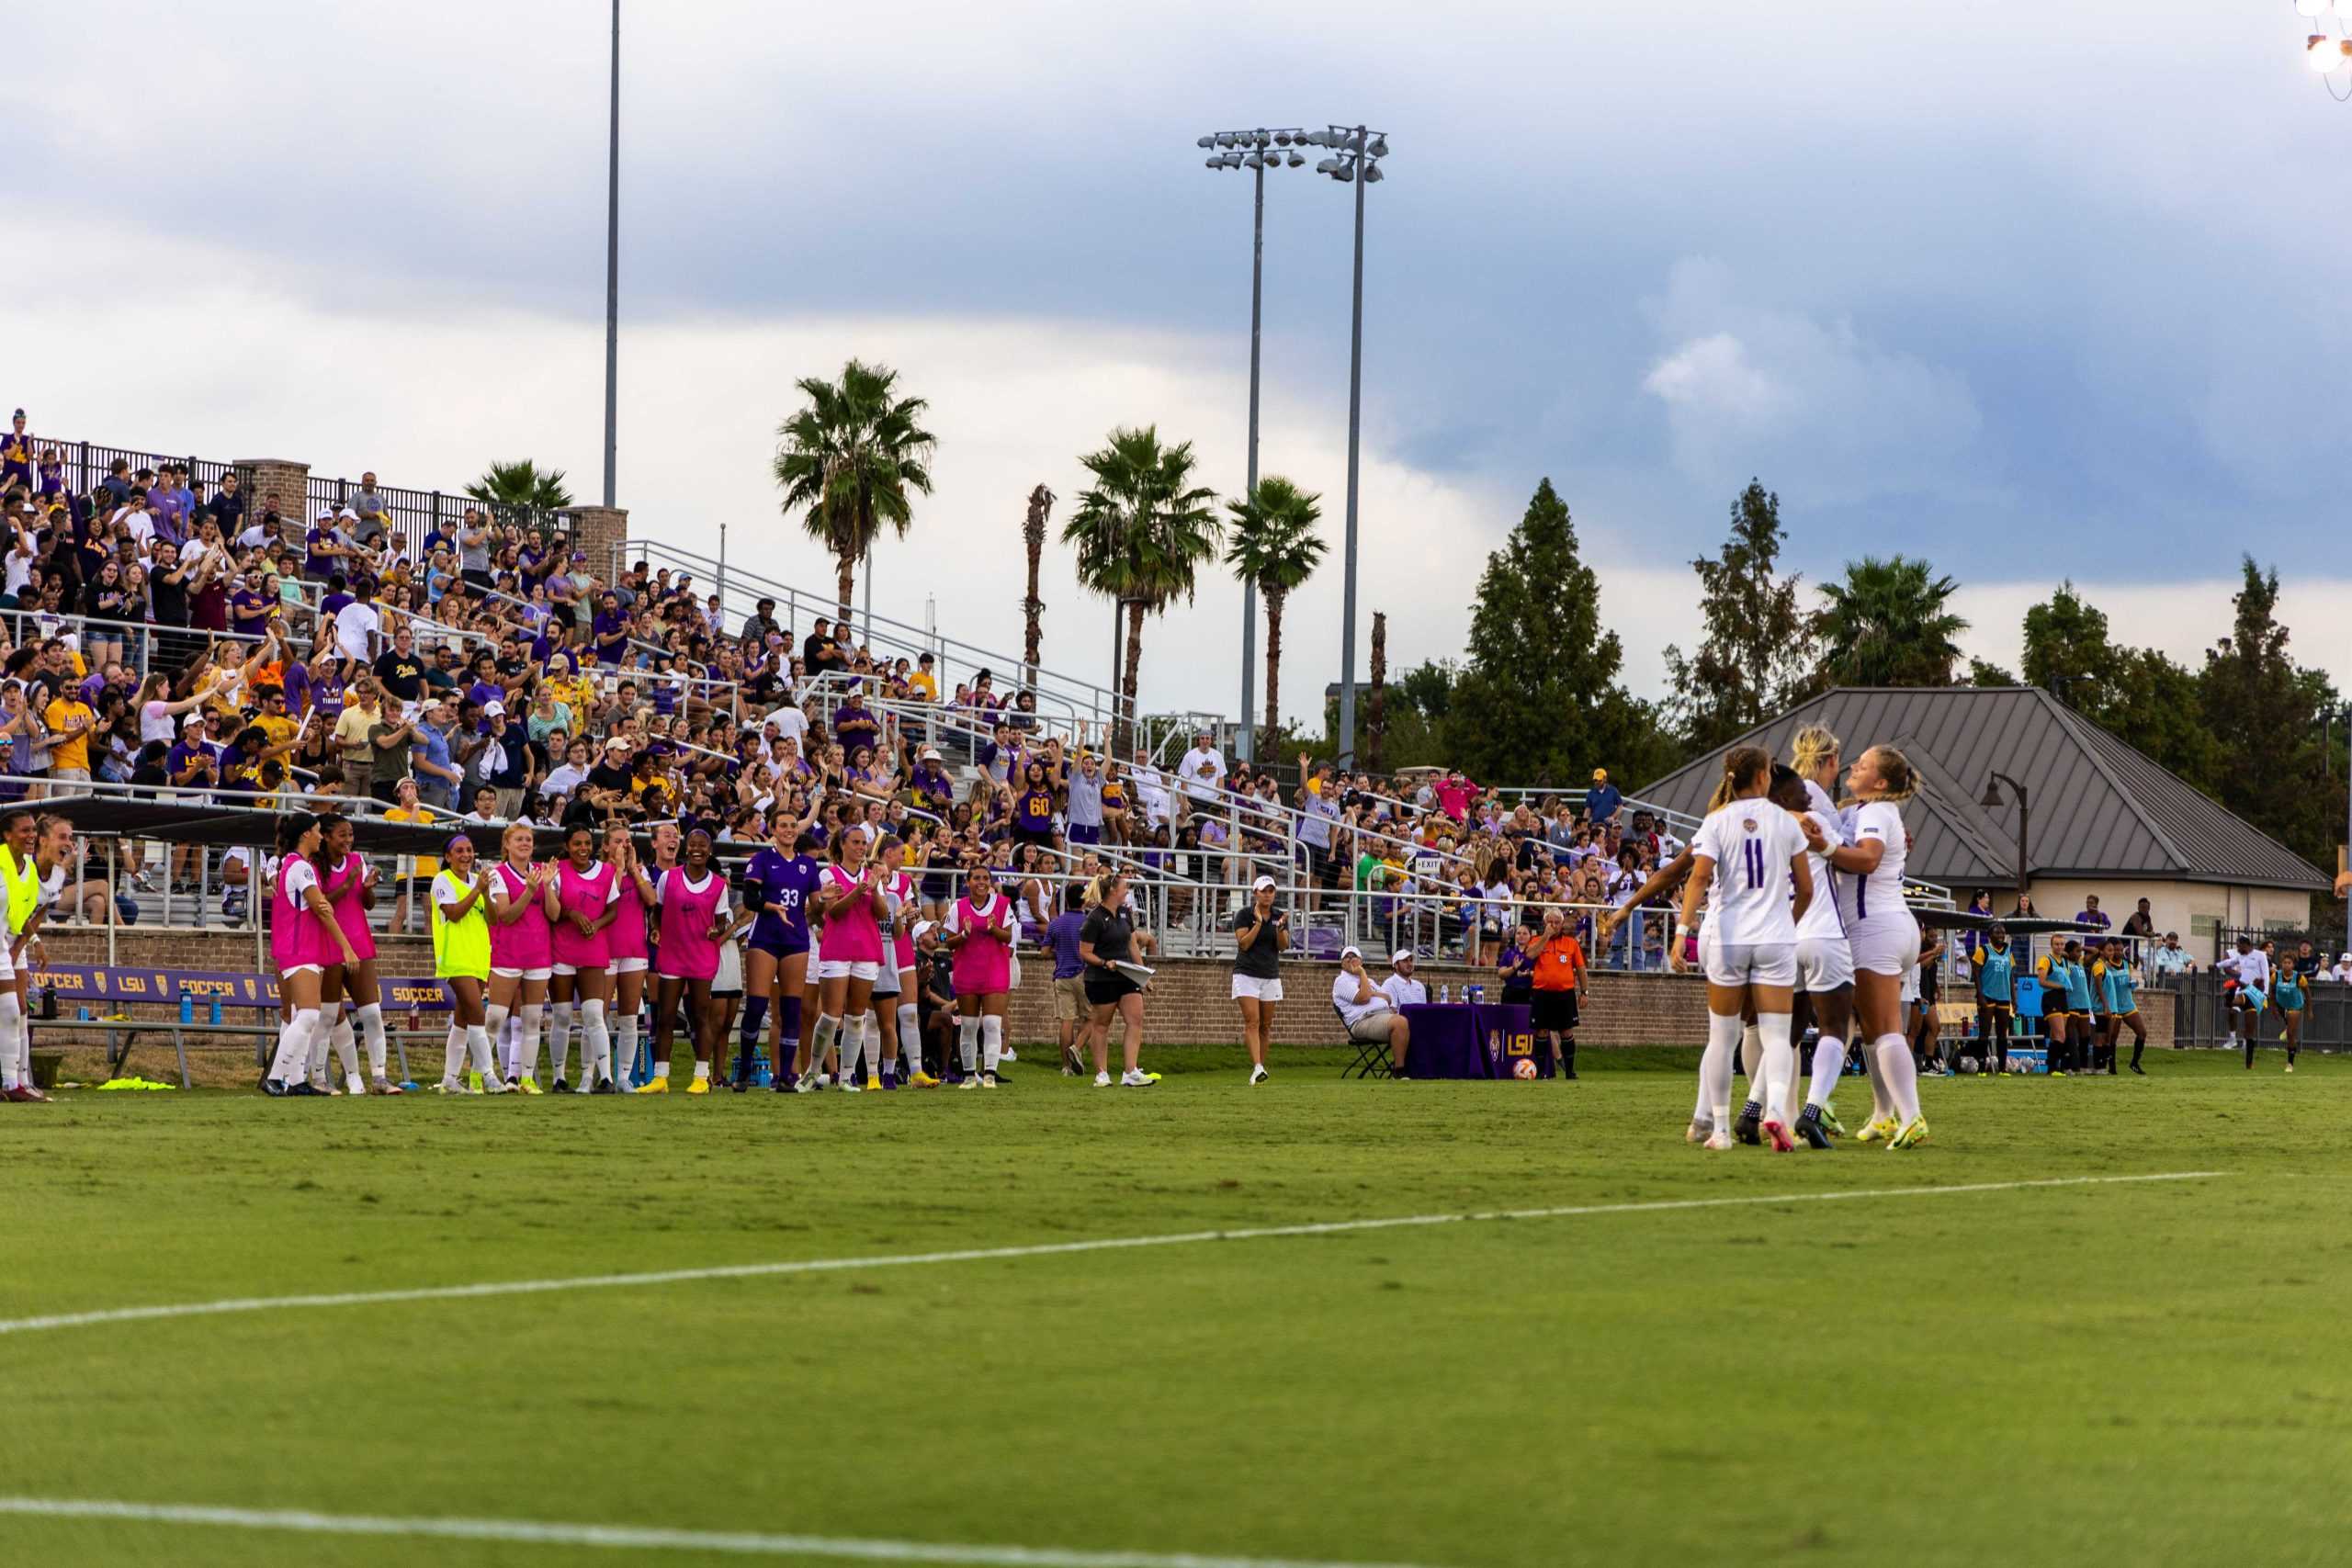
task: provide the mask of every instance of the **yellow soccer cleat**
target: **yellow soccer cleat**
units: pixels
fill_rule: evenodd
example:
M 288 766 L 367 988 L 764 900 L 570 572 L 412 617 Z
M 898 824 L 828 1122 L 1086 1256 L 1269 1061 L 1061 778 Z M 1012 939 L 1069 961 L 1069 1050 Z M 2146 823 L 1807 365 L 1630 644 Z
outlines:
M 882 1088 L 880 1079 L 876 1076 L 869 1075 L 865 1081 L 865 1089 L 869 1092 L 880 1092 Z
M 927 1072 L 916 1071 L 909 1080 L 910 1086 L 921 1089 L 940 1087 L 941 1080 L 931 1076 Z
M 670 1086 L 667 1077 L 656 1077 L 636 1089 L 634 1092 L 640 1095 L 668 1094 Z
M 1847 1131 L 1831 1111 L 1826 1103 L 1820 1108 L 1819 1122 L 1823 1130 L 1834 1137 L 1843 1137 L 1848 1135 Z
M 1899 1131 L 1899 1123 L 1892 1117 L 1873 1119 L 1855 1136 L 1858 1143 L 1883 1142 L 1892 1140 Z
M 1929 1129 L 1922 1115 L 1908 1122 L 1892 1138 L 1888 1145 L 1891 1150 L 1900 1150 L 1913 1148 L 1929 1140 Z
M 542 1091 L 532 1077 L 526 1075 L 519 1078 L 514 1086 L 526 1096 L 539 1096 Z
M 689 1085 L 685 1092 L 690 1095 L 707 1095 L 710 1091 L 710 1080 L 706 1077 L 697 1077 Z

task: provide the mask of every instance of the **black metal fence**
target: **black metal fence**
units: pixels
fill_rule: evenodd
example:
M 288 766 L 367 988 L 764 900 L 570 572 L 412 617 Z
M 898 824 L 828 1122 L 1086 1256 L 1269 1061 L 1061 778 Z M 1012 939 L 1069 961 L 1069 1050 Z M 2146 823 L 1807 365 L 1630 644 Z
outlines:
M 378 485 L 394 536 L 413 561 L 418 560 L 425 536 L 437 529 L 451 538 L 469 510 L 482 512 L 501 525 L 512 525 L 526 535 L 536 528 L 548 544 L 571 546 L 576 536 L 576 519 L 567 511 L 492 504 L 463 494 Z M 179 464 L 210 494 L 228 472 L 236 470 L 250 497 L 254 476 L 236 463 L 122 447 L 101 443 L 50 439 L 35 435 L 34 454 L 55 450 L 62 468 L 62 479 L 70 492 L 83 494 L 107 477 L 119 459 L 130 472 Z M 320 508 L 343 508 L 362 488 L 356 479 L 326 478 L 313 474 L 308 479 L 305 515 L 280 518 L 287 545 L 298 546 Z
M 2223 976 L 2209 969 L 2180 976 L 2160 988 L 2175 996 L 2175 1039 L 2179 1045 L 2219 1046 L 2239 1032 L 2242 1017 L 2231 1004 L 2233 991 L 2225 991 Z M 2334 1051 L 2352 1048 L 2352 984 L 2319 978 L 2305 985 L 2306 1004 L 2301 1019 L 2301 1043 L 2305 1048 Z M 2260 1045 L 2277 1045 L 2283 1040 L 2284 1019 L 2273 1001 L 2258 1018 L 2254 1036 Z

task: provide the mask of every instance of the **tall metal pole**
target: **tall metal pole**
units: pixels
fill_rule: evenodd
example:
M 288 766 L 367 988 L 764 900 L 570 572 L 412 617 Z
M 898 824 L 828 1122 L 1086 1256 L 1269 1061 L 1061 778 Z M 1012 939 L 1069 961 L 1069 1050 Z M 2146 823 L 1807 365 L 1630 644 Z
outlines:
M 1253 497 L 1259 476 L 1259 457 L 1263 220 L 1264 159 L 1272 155 L 1270 148 L 1260 148 L 1260 164 L 1255 172 L 1251 288 L 1250 361 L 1246 496 Z M 1254 680 L 1257 642 L 1257 594 L 1254 581 L 1244 579 L 1244 593 L 1240 713 L 1236 739 L 1237 757 L 1244 761 L 1254 761 Z
M 603 504 L 607 508 L 616 507 L 616 427 L 618 145 L 620 87 L 619 34 L 620 27 L 620 0 L 613 0 L 608 166 L 607 303 Z
M 1359 125 L 1353 132 L 1355 200 L 1352 307 L 1341 661 L 1337 754 L 1343 769 L 1353 765 L 1355 625 L 1357 590 L 1363 247 L 1367 129 Z

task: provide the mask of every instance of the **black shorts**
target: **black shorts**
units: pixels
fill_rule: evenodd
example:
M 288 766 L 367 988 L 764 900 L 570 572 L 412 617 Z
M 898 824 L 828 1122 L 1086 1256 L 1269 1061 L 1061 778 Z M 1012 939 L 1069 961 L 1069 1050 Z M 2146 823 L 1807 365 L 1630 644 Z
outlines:
M 1084 991 L 1090 1006 L 1114 1005 L 1127 995 L 1138 992 L 1141 988 L 1129 976 L 1112 970 L 1090 966 L 1084 979 Z
M 1310 885 L 1319 888 L 1336 886 L 1336 867 L 1329 850 L 1307 845 L 1306 849 L 1306 874 Z
M 1538 990 L 1532 992 L 1532 1027 L 1538 1032 L 1571 1032 L 1577 1026 L 1580 1011 L 1577 993 L 1574 990 Z

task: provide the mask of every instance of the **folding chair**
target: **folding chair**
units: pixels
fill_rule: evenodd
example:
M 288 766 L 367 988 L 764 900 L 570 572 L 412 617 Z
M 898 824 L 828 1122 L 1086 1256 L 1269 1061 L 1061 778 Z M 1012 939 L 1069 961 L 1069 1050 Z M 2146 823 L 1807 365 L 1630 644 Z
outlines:
M 1340 1024 L 1343 1041 L 1355 1048 L 1353 1064 L 1342 1070 L 1342 1080 L 1352 1075 L 1362 1079 L 1376 1077 L 1385 1078 L 1394 1076 L 1387 1042 L 1382 1041 L 1361 1041 L 1354 1038 L 1344 1016 L 1334 1002 L 1333 1010 Z

